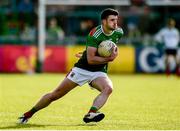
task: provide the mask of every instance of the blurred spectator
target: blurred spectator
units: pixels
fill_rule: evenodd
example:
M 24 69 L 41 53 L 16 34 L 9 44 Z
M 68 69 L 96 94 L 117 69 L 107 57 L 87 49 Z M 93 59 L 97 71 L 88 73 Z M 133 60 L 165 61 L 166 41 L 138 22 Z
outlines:
M 18 5 L 18 11 L 22 13 L 32 13 L 34 9 L 33 4 L 31 1 L 32 0 L 21 0 L 19 4 Z
M 142 9 L 142 13 L 143 12 L 141 16 L 139 18 L 139 22 L 138 26 L 142 36 L 141 35 L 142 39 L 142 43 L 145 45 L 149 45 L 151 43 L 150 40 L 151 42 L 150 29 L 151 20 L 150 15 L 150 8 L 148 6 L 144 6 Z
M 180 35 L 178 29 L 175 28 L 175 25 L 176 23 L 174 19 L 168 19 L 167 23 L 167 27 L 162 28 L 155 36 L 155 40 L 159 42 L 164 44 L 165 50 L 165 55 L 166 53 L 165 57 L 166 73 L 168 76 L 171 72 L 170 71 L 170 60 L 171 58 L 175 59 L 176 63 L 176 73 L 179 77 L 180 75 L 180 61 L 178 57 L 177 48 L 178 50 L 178 44 L 180 40 L 180 36 L 178 35 Z
M 24 26 L 22 31 L 20 35 L 21 40 L 26 41 L 35 41 L 36 33 L 36 28 L 35 27 L 30 25 L 26 23 Z
M 5 14 L 4 16 L 2 12 L 0 12 L 0 26 L 1 24 L 0 29 L 0 37 L 2 35 L 6 35 L 8 31 L 8 25 L 6 24 L 8 24 L 6 19 Z
M 75 37 L 76 35 L 76 41 L 75 42 L 79 44 L 84 44 L 86 41 L 86 37 L 84 36 L 87 36 L 89 32 L 94 26 L 94 21 L 92 19 L 88 18 L 82 18 L 79 22 L 79 23 L 75 32 L 74 33 Z
M 127 38 L 128 36 L 127 43 L 129 44 L 133 44 L 131 43 L 135 44 L 133 43 L 137 44 L 137 36 L 141 35 L 138 33 L 140 33 L 137 24 L 138 26 L 139 17 L 138 19 L 139 15 L 139 8 L 136 6 L 134 5 L 130 7 L 128 13 L 126 21 L 127 29 Z
M 88 35 L 89 31 L 94 27 L 94 24 L 92 20 L 89 19 L 81 21 L 80 26 L 80 34 L 84 36 Z
M 144 12 L 142 14 L 139 18 L 139 25 L 138 25 L 140 30 L 143 35 L 145 34 L 149 34 L 148 30 L 149 32 L 149 30 L 151 18 L 150 17 L 150 8 L 148 6 L 144 6 L 142 11 Z
M 136 5 L 135 7 L 134 5 L 130 7 L 129 10 L 127 18 L 127 24 L 132 23 L 136 25 L 137 27 L 139 20 L 140 10 Z
M 18 12 L 19 10 L 18 17 L 18 18 L 20 26 L 24 26 L 24 24 L 29 24 L 29 25 L 31 24 L 32 25 L 36 19 L 37 18 L 35 14 L 34 8 L 34 4 L 33 4 L 32 0 L 20 0 L 20 1 L 17 6 Z
M 138 44 L 140 40 L 141 34 L 136 24 L 132 23 L 128 23 L 127 27 L 128 31 L 127 38 L 128 36 L 129 43 L 131 43 Z
M 145 0 L 131 0 L 131 3 L 134 5 L 141 6 L 145 4 Z
M 51 18 L 53 19 L 50 19 L 47 31 L 47 38 L 46 36 L 47 40 L 51 40 L 49 41 L 54 40 L 63 40 L 65 35 L 65 34 L 62 28 L 58 25 L 57 20 L 56 18 Z

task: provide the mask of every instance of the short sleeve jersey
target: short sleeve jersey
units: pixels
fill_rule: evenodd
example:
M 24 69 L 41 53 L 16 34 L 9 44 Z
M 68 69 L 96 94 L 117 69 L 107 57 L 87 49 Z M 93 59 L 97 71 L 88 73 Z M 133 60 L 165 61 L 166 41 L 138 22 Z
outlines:
M 108 34 L 108 35 L 103 32 L 102 25 L 100 25 L 95 28 L 91 30 L 87 37 L 86 46 L 86 50 L 84 51 L 82 56 L 76 64 L 75 62 L 75 67 L 81 68 L 86 70 L 95 72 L 96 71 L 101 71 L 107 73 L 108 64 L 109 63 L 96 65 L 88 64 L 87 57 L 87 47 L 93 47 L 98 48 L 99 44 L 103 41 L 106 40 L 110 40 L 114 42 L 114 43 L 118 43 L 119 39 L 122 37 L 123 33 L 123 32 L 122 28 L 118 28 L 115 30 L 110 34 Z M 97 52 L 96 54 L 98 56 L 99 56 Z
M 165 46 L 165 48 L 170 49 L 174 49 L 178 48 L 179 40 L 180 40 L 179 31 L 175 28 L 170 29 L 166 27 L 162 29 L 161 29 L 159 33 L 156 35 L 156 39 L 160 41 L 160 42 L 164 42 Z

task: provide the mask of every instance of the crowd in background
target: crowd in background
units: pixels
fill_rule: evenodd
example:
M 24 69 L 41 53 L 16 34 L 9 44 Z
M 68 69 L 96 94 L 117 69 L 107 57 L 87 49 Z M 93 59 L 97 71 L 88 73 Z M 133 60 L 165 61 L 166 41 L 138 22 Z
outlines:
M 136 46 L 144 44 L 145 45 L 154 45 L 156 44 L 153 39 L 154 35 L 164 26 L 165 26 L 166 20 L 170 17 L 175 19 L 176 23 L 180 23 L 180 17 L 179 6 L 149 6 L 142 3 L 135 2 L 128 6 L 59 6 L 61 5 L 53 6 L 46 6 L 46 40 L 47 44 L 58 44 L 62 45 L 71 44 L 84 44 L 87 35 L 92 28 L 100 24 L 100 20 L 99 15 L 100 11 L 105 8 L 110 7 L 117 9 L 120 13 L 119 18 L 119 24 L 123 29 L 125 34 L 119 43 Z M 38 34 L 37 26 L 38 16 L 37 12 L 38 4 L 36 0 L 10 0 L 8 1 L 0 2 L 0 44 L 33 44 L 37 43 L 37 32 Z M 180 29 L 180 24 L 176 24 L 177 29 Z

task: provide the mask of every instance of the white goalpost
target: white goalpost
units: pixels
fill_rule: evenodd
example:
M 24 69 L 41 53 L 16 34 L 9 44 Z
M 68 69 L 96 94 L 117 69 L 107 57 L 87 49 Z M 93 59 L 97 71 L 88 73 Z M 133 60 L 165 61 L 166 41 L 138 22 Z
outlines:
M 46 15 L 46 9 L 45 2 L 46 4 L 45 0 L 39 0 L 38 15 L 38 48 L 37 55 L 38 53 L 37 58 L 37 66 L 36 68 L 37 72 L 41 72 L 42 70 L 42 66 L 44 61 L 45 45 L 46 34 L 45 31 L 46 33 L 45 29 L 46 19 L 45 21 Z
M 126 6 L 130 5 L 130 0 L 39 0 L 38 13 L 38 54 L 37 61 L 38 63 L 37 67 L 37 71 L 40 72 L 42 71 L 42 68 L 44 60 L 45 45 L 46 37 L 46 31 L 45 27 L 46 23 L 46 5 L 73 5 L 77 6 L 79 5 L 83 6 L 94 5 L 92 6 L 101 5 L 105 5 Z

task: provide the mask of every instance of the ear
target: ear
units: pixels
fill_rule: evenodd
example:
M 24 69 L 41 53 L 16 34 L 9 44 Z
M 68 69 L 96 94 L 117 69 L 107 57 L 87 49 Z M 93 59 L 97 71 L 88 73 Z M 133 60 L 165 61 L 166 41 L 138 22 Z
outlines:
M 106 24 L 106 19 L 103 19 L 102 22 L 103 25 Z

